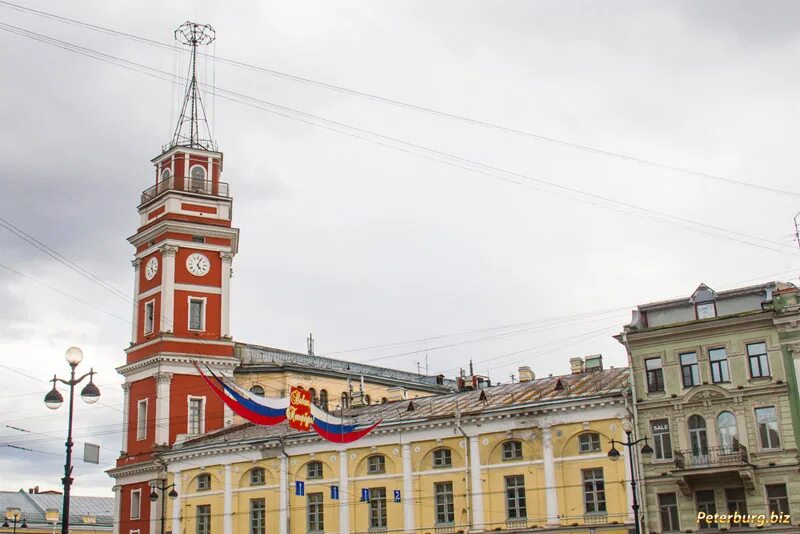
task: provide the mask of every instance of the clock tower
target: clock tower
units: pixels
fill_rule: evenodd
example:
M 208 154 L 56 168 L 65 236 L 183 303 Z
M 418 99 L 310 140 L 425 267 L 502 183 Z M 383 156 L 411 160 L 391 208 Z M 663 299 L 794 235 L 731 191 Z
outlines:
M 155 534 L 161 502 L 150 503 L 150 482 L 164 476 L 155 454 L 189 437 L 222 428 L 232 422 L 232 414 L 208 389 L 193 364 L 206 365 L 217 373 L 230 376 L 236 363 L 230 328 L 230 283 L 233 259 L 238 249 L 239 230 L 231 226 L 232 199 L 228 183 L 223 181 L 223 156 L 211 138 L 195 73 L 196 47 L 214 41 L 214 30 L 209 26 L 187 22 L 176 31 L 176 37 L 191 48 L 191 69 L 182 110 L 173 138 L 152 161 L 154 168 L 152 183 L 142 194 L 138 205 L 139 225 L 135 234 L 128 239 L 135 249 L 133 263 L 134 288 L 131 338 L 124 365 L 117 369 L 124 378 L 124 395 L 122 449 L 115 468 L 110 473 L 116 480 L 115 534 L 138 531 L 142 534 Z

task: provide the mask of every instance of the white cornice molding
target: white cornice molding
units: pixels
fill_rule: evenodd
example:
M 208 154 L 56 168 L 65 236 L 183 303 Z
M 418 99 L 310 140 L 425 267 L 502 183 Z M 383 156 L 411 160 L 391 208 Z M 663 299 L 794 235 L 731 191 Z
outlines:
M 210 366 L 220 370 L 229 369 L 232 371 L 240 362 L 234 357 L 229 357 L 194 355 L 167 353 L 160 353 L 160 354 L 116 368 L 118 373 L 128 378 L 135 373 L 146 371 L 161 370 L 163 368 L 169 372 L 175 372 L 173 368 L 179 368 L 181 374 L 197 374 L 193 364 L 199 360 Z
M 231 247 L 207 245 L 210 250 L 226 251 L 230 249 L 235 254 L 238 250 L 238 238 L 239 232 L 238 228 L 172 220 L 162 220 L 154 225 L 127 238 L 128 242 L 135 246 L 148 242 L 158 235 L 167 232 L 185 233 L 206 237 L 231 239 Z M 160 246 L 166 243 L 178 246 L 190 246 L 194 248 L 202 248 L 203 243 L 192 243 L 176 240 L 166 240 L 147 248 L 136 256 L 141 257 L 152 252 Z
M 630 331 L 625 333 L 628 344 L 631 349 L 640 349 L 656 343 L 665 343 L 669 339 L 682 340 L 706 337 L 715 333 L 721 333 L 728 332 L 732 329 L 761 328 L 774 326 L 773 320 L 774 316 L 772 311 L 760 311 L 744 315 L 680 324 L 673 326 L 666 325 L 661 327 L 655 327 L 639 331 Z

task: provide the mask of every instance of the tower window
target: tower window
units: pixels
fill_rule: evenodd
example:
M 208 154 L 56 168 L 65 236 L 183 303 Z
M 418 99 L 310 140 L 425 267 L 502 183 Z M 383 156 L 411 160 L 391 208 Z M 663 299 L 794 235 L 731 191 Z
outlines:
M 205 329 L 205 298 L 193 298 L 189 297 L 189 330 L 202 331 Z
M 193 435 L 202 434 L 204 431 L 204 418 L 205 398 L 201 397 L 188 397 L 188 416 L 187 420 L 188 424 L 187 433 Z
M 154 321 L 155 301 L 151 300 L 146 302 L 144 308 L 144 334 L 151 334 L 154 330 Z
M 196 192 L 205 192 L 206 184 L 206 170 L 202 166 L 196 165 L 190 169 L 190 190 Z
M 141 504 L 141 489 L 136 489 L 131 491 L 130 500 L 130 519 L 135 520 L 140 518 Z
M 202 236 L 193 235 L 192 237 L 192 241 L 198 243 L 203 243 L 205 242 L 205 238 Z
M 142 440 L 146 439 L 147 431 L 147 413 L 148 403 L 147 399 L 143 399 L 138 401 L 137 406 L 137 415 L 136 428 L 137 440 Z

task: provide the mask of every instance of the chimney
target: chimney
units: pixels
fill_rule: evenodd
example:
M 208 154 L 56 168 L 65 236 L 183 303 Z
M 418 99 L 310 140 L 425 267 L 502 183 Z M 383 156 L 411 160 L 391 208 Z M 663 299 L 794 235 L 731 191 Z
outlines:
M 526 382 L 534 380 L 535 376 L 533 372 L 529 366 L 520 366 L 518 369 L 519 382 Z
M 580 374 L 584 372 L 584 362 L 583 358 L 579 357 L 575 357 L 570 359 L 570 364 L 571 374 Z

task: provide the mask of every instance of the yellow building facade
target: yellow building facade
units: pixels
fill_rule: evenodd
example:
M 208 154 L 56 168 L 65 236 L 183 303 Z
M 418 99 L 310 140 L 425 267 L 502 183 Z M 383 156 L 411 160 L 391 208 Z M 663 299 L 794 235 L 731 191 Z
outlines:
M 347 409 L 344 414 L 361 422 L 383 420 L 374 431 L 355 443 L 340 445 L 322 440 L 317 434 L 292 431 L 284 424 L 266 428 L 243 423 L 184 443 L 161 455 L 168 483 L 174 484 L 179 497 L 165 505 L 166 530 L 176 534 L 290 534 L 314 532 L 353 532 L 442 533 L 558 529 L 579 532 L 627 532 L 632 525 L 631 493 L 626 462 L 613 462 L 607 457 L 611 439 L 622 439 L 621 424 L 631 413 L 627 395 L 628 377 L 626 368 L 531 380 L 514 384 Z

